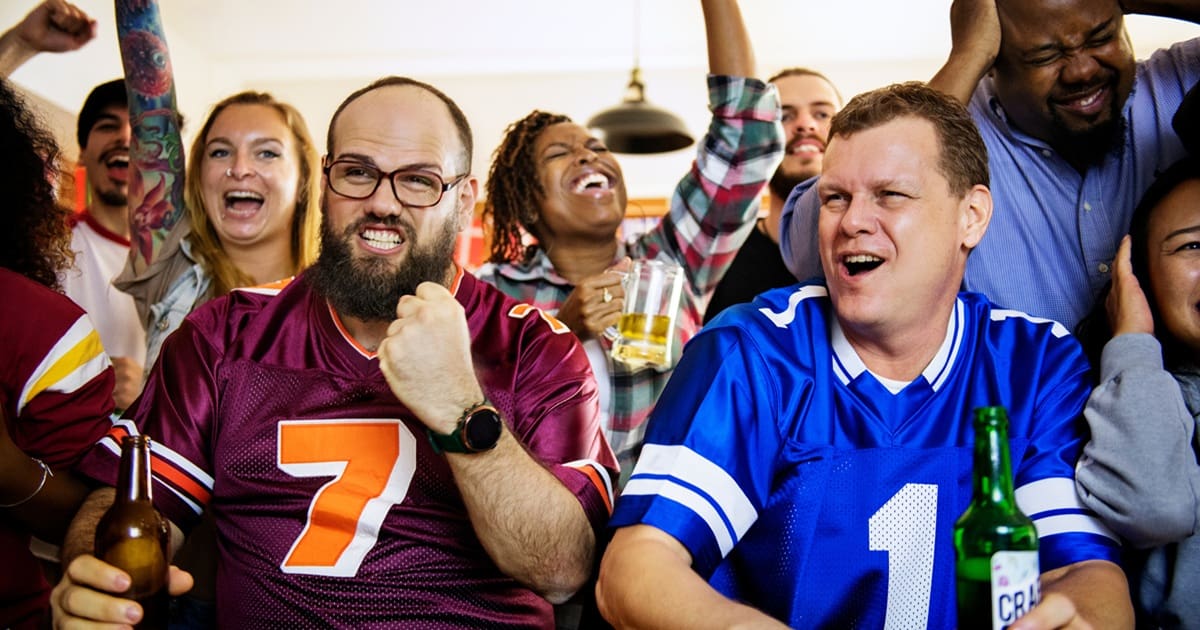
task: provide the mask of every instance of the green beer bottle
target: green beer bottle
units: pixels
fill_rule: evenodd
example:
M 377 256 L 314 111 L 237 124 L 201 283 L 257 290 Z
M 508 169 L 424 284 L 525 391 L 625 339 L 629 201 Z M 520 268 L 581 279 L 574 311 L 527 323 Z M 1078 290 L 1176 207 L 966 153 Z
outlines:
M 993 406 L 976 408 L 974 420 L 975 436 L 972 501 L 955 524 L 957 619 L 959 629 L 990 628 L 997 630 L 1006 628 L 1031 609 L 1038 601 L 1040 594 L 1037 532 L 1034 523 L 1018 509 L 1014 496 L 1008 440 L 1008 421 L 1004 407 Z

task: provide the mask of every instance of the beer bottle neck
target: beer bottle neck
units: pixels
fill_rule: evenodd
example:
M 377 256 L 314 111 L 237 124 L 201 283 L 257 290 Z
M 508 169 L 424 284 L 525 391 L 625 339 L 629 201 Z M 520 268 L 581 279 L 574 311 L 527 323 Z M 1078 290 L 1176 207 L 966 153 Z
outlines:
M 151 498 L 151 483 L 150 440 L 144 436 L 131 436 L 124 438 L 122 445 L 122 453 L 120 463 L 116 500 L 123 502 L 135 502 L 142 501 L 149 502 Z
M 1013 489 L 1006 421 L 989 418 L 983 419 L 977 418 L 975 424 L 976 434 L 974 454 L 974 501 L 993 504 L 1015 511 L 1016 507 Z

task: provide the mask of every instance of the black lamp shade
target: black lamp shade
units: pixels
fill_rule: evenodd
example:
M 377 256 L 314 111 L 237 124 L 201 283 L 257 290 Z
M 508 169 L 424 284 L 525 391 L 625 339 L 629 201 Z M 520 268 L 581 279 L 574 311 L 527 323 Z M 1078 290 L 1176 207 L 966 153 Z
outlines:
M 689 146 L 694 141 L 682 120 L 670 112 L 646 102 L 639 68 L 634 68 L 633 75 L 622 104 L 601 111 L 588 121 L 587 126 L 595 130 L 602 141 L 614 152 L 633 154 L 649 154 L 673 151 Z

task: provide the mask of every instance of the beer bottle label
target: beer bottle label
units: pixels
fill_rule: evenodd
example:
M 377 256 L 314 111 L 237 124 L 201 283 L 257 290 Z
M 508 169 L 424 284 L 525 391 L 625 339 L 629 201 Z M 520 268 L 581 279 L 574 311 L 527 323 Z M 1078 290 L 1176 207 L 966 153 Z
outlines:
M 999 630 L 1006 628 L 1029 611 L 1040 600 L 1039 564 L 1037 551 L 999 551 L 991 556 L 991 594 L 992 628 Z

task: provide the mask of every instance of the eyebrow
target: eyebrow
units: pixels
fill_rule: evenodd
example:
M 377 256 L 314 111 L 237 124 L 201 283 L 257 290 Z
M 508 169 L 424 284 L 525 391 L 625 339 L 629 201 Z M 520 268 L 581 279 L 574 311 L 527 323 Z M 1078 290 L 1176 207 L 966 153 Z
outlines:
M 113 114 L 109 113 L 103 113 L 97 117 L 96 122 L 92 125 L 98 124 L 102 122 L 111 122 L 120 123 L 121 121 L 119 117 Z
M 344 153 L 337 156 L 330 161 L 353 160 L 379 170 L 383 170 L 372 157 L 363 154 L 355 153 Z M 396 170 L 421 170 L 428 171 L 440 174 L 442 171 L 442 165 L 437 163 L 429 162 L 419 162 L 398 167 Z
M 814 101 L 803 104 L 809 107 L 828 107 L 832 108 L 836 106 L 832 102 L 824 101 Z M 794 111 L 799 108 L 795 105 L 782 104 L 780 108 L 784 111 Z
M 1179 229 L 1168 234 L 1164 237 L 1163 242 L 1166 242 L 1178 236 L 1194 233 L 1200 233 L 1200 224 L 1188 227 Z
M 251 143 L 252 146 L 257 146 L 266 143 L 271 143 L 286 144 L 283 139 L 272 137 L 256 138 Z M 216 137 L 209 140 L 204 145 L 208 146 L 218 142 L 231 145 L 236 144 L 227 138 L 222 136 L 223 137 Z
M 1043 52 L 1070 49 L 1057 43 L 1048 43 L 1023 51 L 1022 56 L 1026 57 L 1035 56 Z M 1114 18 L 1109 18 L 1093 28 L 1086 33 L 1084 39 L 1085 42 L 1089 41 L 1114 25 Z

